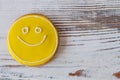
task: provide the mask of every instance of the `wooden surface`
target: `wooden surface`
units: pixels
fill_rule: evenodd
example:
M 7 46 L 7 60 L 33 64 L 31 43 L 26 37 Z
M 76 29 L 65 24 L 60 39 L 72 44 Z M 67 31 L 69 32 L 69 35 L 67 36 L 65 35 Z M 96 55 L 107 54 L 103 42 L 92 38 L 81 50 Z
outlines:
M 120 71 L 120 0 L 0 0 L 0 80 L 117 80 L 117 78 L 112 75 L 114 73 Z M 43 14 L 47 16 L 52 20 L 56 27 L 59 33 L 60 41 L 60 43 L 58 51 L 53 59 L 48 63 L 43 66 L 37 67 L 27 67 L 20 64 L 13 59 L 10 55 L 7 49 L 6 39 L 8 30 L 9 30 L 10 26 L 14 21 L 14 20 L 22 15 L 26 14 L 29 13 L 39 13 Z M 81 76 L 77 77 L 75 76 L 71 76 L 67 75 L 71 72 L 74 72 L 83 69 L 84 69 L 84 74 L 85 72 L 86 76 Z

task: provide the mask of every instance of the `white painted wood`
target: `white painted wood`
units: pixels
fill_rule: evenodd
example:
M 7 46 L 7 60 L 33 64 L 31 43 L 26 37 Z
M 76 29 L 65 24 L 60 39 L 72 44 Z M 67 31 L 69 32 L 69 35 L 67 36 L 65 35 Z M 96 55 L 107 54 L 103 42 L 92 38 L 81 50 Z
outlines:
M 116 72 L 120 71 L 120 15 L 120 0 L 0 0 L 0 80 L 20 80 L 18 79 L 25 80 L 118 80 L 112 75 L 115 71 Z M 58 51 L 53 59 L 48 63 L 42 66 L 38 67 L 27 67 L 20 64 L 15 61 L 10 55 L 7 49 L 6 41 L 7 33 L 10 27 L 10 26 L 14 21 L 14 20 L 23 15 L 29 13 L 38 13 L 43 14 L 47 16 L 52 20 L 56 27 L 59 33 L 60 40 L 60 44 L 58 50 Z M 75 77 L 67 75 L 71 72 L 74 72 L 80 69 L 84 69 L 85 71 L 86 77 L 83 76 L 79 77 Z

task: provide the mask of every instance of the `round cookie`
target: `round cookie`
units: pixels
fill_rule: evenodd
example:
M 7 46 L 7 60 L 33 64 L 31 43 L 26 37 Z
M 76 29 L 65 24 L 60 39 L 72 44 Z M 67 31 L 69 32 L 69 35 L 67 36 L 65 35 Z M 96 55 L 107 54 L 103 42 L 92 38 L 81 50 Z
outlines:
M 30 66 L 37 66 L 45 63 L 51 59 L 54 55 L 57 49 L 58 45 L 58 35 L 57 31 L 51 21 L 46 17 L 42 15 L 38 14 L 27 14 L 29 15 L 25 15 L 17 19 L 12 25 L 8 34 L 7 40 L 8 48 L 10 53 L 14 58 L 17 61 L 25 65 Z

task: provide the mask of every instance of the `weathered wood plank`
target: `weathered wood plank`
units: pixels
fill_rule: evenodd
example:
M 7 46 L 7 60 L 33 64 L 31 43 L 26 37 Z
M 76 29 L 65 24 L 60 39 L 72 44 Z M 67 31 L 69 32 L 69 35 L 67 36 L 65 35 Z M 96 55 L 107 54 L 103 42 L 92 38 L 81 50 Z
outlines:
M 30 1 L 24 0 L 0 0 L 0 45 L 1 43 L 0 50 L 0 80 L 7 80 L 5 79 L 12 80 L 34 80 L 41 80 L 39 79 L 46 80 L 76 80 L 81 80 L 79 79 L 86 80 L 116 80 L 116 79 L 112 74 L 117 71 L 117 73 L 120 69 L 120 36 L 120 0 L 41 0 L 37 1 L 29 0 Z M 14 20 L 22 15 L 26 14 L 29 13 L 39 13 L 43 14 L 47 16 L 52 20 L 56 27 L 59 33 L 60 41 L 60 45 L 57 53 L 52 61 L 43 66 L 37 67 L 27 67 L 20 64 L 15 61 L 10 55 L 7 49 L 6 41 L 7 35 L 8 29 L 9 31 L 10 26 L 14 21 Z M 86 77 L 73 77 L 67 75 L 70 73 L 80 69 L 84 69 L 86 74 Z

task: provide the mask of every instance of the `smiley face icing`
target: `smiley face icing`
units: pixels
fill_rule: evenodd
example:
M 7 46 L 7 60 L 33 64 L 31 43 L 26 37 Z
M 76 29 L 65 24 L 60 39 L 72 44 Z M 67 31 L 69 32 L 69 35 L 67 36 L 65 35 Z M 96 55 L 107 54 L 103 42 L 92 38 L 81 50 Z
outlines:
M 49 61 L 54 55 L 57 49 L 58 45 L 58 35 L 57 31 L 54 26 L 49 19 L 42 15 L 38 14 L 27 14 L 29 15 L 25 15 L 17 19 L 12 25 L 9 32 L 7 39 L 8 48 L 10 53 L 16 61 L 17 61 L 25 65 L 30 66 L 37 66 L 45 63 Z

